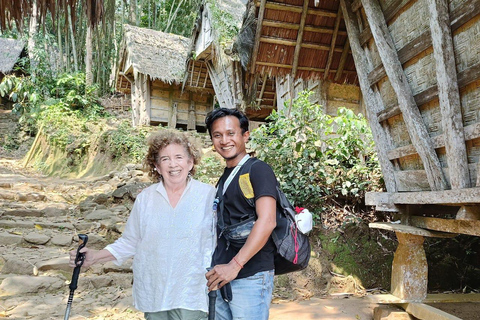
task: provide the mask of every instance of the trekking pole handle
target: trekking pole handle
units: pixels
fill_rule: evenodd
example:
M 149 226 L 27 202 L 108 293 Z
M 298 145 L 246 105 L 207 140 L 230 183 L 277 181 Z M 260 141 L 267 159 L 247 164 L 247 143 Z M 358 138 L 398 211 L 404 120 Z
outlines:
M 85 258 L 85 253 L 81 253 L 80 250 L 85 247 L 88 241 L 88 236 L 84 234 L 80 234 L 78 235 L 80 244 L 77 250 L 75 261 L 75 266 L 72 277 L 72 280 L 69 286 L 70 290 L 76 290 L 78 282 L 78 279 L 81 267 L 83 265 Z

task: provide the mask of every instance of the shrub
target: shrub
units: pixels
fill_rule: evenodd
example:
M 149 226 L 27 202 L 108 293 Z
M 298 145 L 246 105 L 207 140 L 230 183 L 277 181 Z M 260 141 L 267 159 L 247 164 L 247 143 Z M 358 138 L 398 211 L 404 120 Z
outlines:
M 303 92 L 293 103 L 290 115 L 286 115 L 283 111 L 273 113 L 266 119 L 271 121 L 252 132 L 251 146 L 256 152 L 258 157 L 271 165 L 277 176 L 283 190 L 296 205 L 309 207 L 317 220 L 324 209 L 330 205 L 350 206 L 357 207 L 361 204 L 365 192 L 381 188 L 380 171 L 370 130 L 366 120 L 361 114 L 355 115 L 350 109 L 340 108 L 336 117 L 325 115 L 320 106 L 309 101 L 309 93 Z

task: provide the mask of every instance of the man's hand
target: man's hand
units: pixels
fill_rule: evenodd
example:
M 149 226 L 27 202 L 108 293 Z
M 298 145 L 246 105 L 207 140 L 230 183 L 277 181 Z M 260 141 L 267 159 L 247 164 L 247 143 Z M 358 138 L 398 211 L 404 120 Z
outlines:
M 226 284 L 235 279 L 241 269 L 239 265 L 232 260 L 230 263 L 226 264 L 217 265 L 212 269 L 206 273 L 206 279 L 208 280 L 207 284 L 209 291 L 216 290 L 222 287 Z

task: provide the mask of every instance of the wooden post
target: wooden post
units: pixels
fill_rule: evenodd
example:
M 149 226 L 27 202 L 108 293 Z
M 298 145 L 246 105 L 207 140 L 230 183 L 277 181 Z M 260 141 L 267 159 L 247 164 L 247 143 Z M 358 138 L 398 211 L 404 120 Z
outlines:
M 258 49 L 260 41 L 261 31 L 264 13 L 265 12 L 266 0 L 261 0 L 260 6 L 258 12 L 256 29 L 254 47 L 252 53 L 253 51 L 250 67 L 250 71 L 253 75 L 254 74 L 256 70 L 256 61 L 258 53 Z
M 344 18 L 348 33 L 349 40 L 358 76 L 360 87 L 365 101 L 367 117 L 369 122 L 376 145 L 378 156 L 387 190 L 390 192 L 397 192 L 394 176 L 394 169 L 393 164 L 389 161 L 387 152 L 389 144 L 386 133 L 377 119 L 377 114 L 381 109 L 381 98 L 378 92 L 372 89 L 368 80 L 368 63 L 363 49 L 360 44 L 359 36 L 360 34 L 356 19 L 351 9 L 351 0 L 341 0 L 340 2 Z
M 391 291 L 393 295 L 403 300 L 419 302 L 426 298 L 427 292 L 428 267 L 425 252 L 423 246 L 424 238 L 423 236 L 399 232 L 397 230 L 396 235 L 399 243 L 396 251 L 394 255 L 392 266 Z
M 348 53 L 350 49 L 350 45 L 348 39 L 347 39 L 344 46 L 340 60 L 340 62 L 336 72 L 335 79 L 333 80 L 338 81 L 338 79 L 339 79 L 343 72 L 347 57 L 348 57 Z
M 329 51 L 328 59 L 326 64 L 325 71 L 323 79 L 326 80 L 328 77 L 329 72 L 332 60 L 333 60 L 333 56 L 337 37 L 340 23 L 341 22 L 342 14 L 341 7 L 339 7 L 335 23 L 334 31 L 332 37 L 331 43 L 331 47 Z M 342 54 L 343 56 L 343 51 Z
M 293 78 L 295 78 L 298 66 L 299 61 L 299 57 L 301 46 L 303 39 L 303 35 L 306 18 L 308 10 L 308 8 L 309 0 L 304 0 L 303 9 L 299 26 L 299 30 L 298 30 L 296 43 L 295 47 L 291 73 Z
M 430 14 L 430 27 L 436 67 L 437 83 L 442 121 L 445 139 L 445 144 L 450 181 L 452 189 L 466 188 L 470 187 L 470 182 L 462 116 L 461 104 L 457 78 L 453 44 L 448 8 L 448 4 L 446 0 L 427 0 Z
M 442 171 L 440 162 L 434 148 L 430 143 L 430 137 L 414 98 L 413 94 L 402 66 L 399 60 L 395 45 L 389 31 L 381 8 L 377 0 L 361 0 L 381 59 L 390 82 L 397 96 L 398 101 L 412 143 L 416 150 L 422 160 L 431 190 L 443 190 L 447 188 L 447 183 Z
M 194 93 L 190 92 L 190 103 L 188 113 L 188 117 L 187 130 L 195 130 L 196 128 L 196 121 L 195 106 L 195 102 L 193 99 L 193 94 Z

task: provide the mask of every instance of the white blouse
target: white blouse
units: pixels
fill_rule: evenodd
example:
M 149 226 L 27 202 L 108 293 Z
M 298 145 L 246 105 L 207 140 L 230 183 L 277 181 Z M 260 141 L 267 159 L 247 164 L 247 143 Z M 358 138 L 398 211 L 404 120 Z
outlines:
M 121 238 L 105 248 L 116 258 L 115 264 L 120 265 L 130 257 L 134 255 L 133 266 L 133 299 L 135 308 L 143 312 L 153 312 L 164 311 L 178 308 L 207 311 L 208 301 L 205 275 L 206 269 L 210 265 L 215 243 L 215 232 L 214 217 L 212 208 L 216 190 L 210 185 L 191 179 L 188 183 L 176 207 L 172 209 L 163 183 L 157 183 L 143 190 L 137 197 Z

